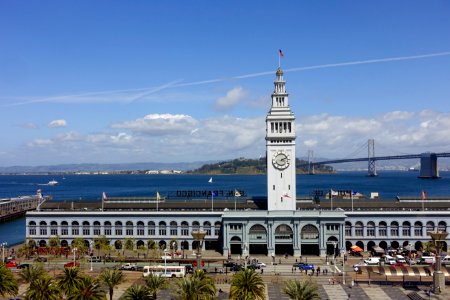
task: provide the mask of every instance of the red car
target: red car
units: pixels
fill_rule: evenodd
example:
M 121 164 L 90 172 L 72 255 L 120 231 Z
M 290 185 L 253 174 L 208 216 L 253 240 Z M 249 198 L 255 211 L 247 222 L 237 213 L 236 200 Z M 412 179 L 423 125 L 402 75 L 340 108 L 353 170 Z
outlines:
M 80 263 L 78 262 L 74 263 L 73 261 L 65 264 L 64 265 L 65 268 L 74 267 L 80 267 Z
M 10 261 L 8 262 L 7 262 L 5 266 L 8 267 L 17 267 L 17 263 L 14 261 Z

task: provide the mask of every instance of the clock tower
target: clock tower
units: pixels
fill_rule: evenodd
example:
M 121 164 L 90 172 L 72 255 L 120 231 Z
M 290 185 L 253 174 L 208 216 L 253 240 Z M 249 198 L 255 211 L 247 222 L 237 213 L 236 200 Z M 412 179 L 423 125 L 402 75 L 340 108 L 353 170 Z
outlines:
M 295 117 L 289 106 L 288 97 L 285 87 L 282 68 L 278 68 L 276 72 L 276 79 L 274 83 L 274 91 L 271 96 L 272 103 L 266 118 L 266 145 L 267 167 L 267 183 L 268 211 L 296 211 L 296 162 L 295 141 L 296 137 L 295 130 Z

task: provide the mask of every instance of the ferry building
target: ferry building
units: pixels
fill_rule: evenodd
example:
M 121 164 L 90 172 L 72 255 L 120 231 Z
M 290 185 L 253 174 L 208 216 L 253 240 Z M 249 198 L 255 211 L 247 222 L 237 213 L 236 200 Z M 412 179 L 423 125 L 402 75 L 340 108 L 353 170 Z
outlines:
M 59 202 L 46 202 L 39 209 L 26 214 L 26 238 L 41 246 L 47 246 L 52 237 L 58 236 L 62 246 L 68 246 L 77 238 L 83 238 L 87 245 L 100 236 L 105 236 L 113 247 L 121 249 L 125 240 L 133 240 L 134 247 L 147 246 L 150 241 L 154 241 L 163 249 L 175 242 L 177 249 L 189 251 L 195 249 L 198 242 L 193 239 L 191 231 L 204 230 L 206 234 L 203 245 L 203 250 L 217 250 L 225 256 L 240 254 L 251 255 L 260 254 L 270 256 L 288 253 L 295 256 L 306 255 L 322 256 L 347 250 L 354 244 L 366 251 L 378 246 L 384 249 L 409 246 L 419 250 L 425 242 L 430 240 L 427 231 L 446 230 L 450 221 L 449 200 L 428 201 L 425 208 L 421 202 L 413 199 L 400 199 L 389 202 L 373 200 L 358 200 L 354 203 L 347 200 L 323 201 L 319 203 L 311 198 L 296 198 L 296 167 L 295 162 L 296 144 L 295 117 L 290 107 L 282 69 L 278 68 L 271 98 L 271 104 L 266 120 L 267 198 L 262 200 L 249 198 L 236 204 L 216 201 L 213 208 L 203 202 L 168 201 L 155 203 L 147 199 L 109 199 L 101 203 L 74 203 L 65 205 Z M 443 250 L 447 250 L 447 240 Z

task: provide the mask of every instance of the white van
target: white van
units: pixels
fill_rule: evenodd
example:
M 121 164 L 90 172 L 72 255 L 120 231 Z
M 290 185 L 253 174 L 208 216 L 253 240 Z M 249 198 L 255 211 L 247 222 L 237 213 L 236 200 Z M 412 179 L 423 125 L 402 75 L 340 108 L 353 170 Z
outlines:
M 436 261 L 434 256 L 422 256 L 422 257 L 418 259 L 418 263 L 421 264 L 430 264 L 430 265 L 435 263 L 435 261 Z
M 380 257 L 370 257 L 367 259 L 363 261 L 368 265 L 379 265 L 380 261 Z
M 395 257 L 396 262 L 405 264 L 407 263 L 405 258 L 401 255 L 396 255 L 396 259 Z
M 448 255 L 444 257 L 441 259 L 442 266 L 443 265 L 450 265 L 450 256 Z
M 384 258 L 384 260 L 385 264 L 394 265 L 396 263 L 396 259 L 393 257 L 389 255 L 385 255 Z

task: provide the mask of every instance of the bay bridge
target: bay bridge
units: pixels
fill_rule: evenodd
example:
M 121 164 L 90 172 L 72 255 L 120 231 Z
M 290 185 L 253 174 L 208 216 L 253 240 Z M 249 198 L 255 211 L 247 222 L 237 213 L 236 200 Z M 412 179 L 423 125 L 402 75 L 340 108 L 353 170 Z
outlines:
M 385 156 L 375 156 L 375 143 L 374 139 L 369 139 L 367 143 L 368 149 L 367 153 L 368 153 L 367 157 L 341 159 L 329 160 L 317 162 L 313 162 L 313 154 L 312 150 L 308 151 L 308 163 L 299 166 L 307 166 L 309 174 L 314 174 L 314 167 L 320 165 L 338 164 L 341 163 L 355 162 L 368 161 L 368 176 L 377 176 L 376 161 L 407 159 L 420 159 L 420 173 L 419 178 L 427 178 L 434 179 L 439 178 L 439 171 L 437 162 L 437 158 L 442 157 L 450 157 L 450 152 L 437 153 L 429 152 L 414 154 L 393 155 Z

